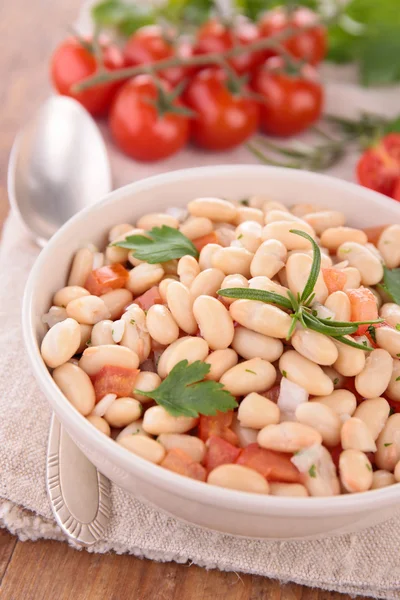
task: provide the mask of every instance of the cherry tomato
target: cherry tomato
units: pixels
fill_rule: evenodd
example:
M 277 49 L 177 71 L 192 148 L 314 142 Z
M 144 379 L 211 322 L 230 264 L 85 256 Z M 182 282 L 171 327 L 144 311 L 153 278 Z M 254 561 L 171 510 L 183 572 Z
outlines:
M 257 129 L 259 121 L 259 109 L 255 101 L 245 96 L 246 90 L 235 93 L 228 88 L 227 74 L 222 70 L 209 68 L 201 71 L 195 76 L 187 88 L 184 95 L 185 101 L 198 115 L 191 120 L 191 127 L 192 139 L 198 146 L 211 150 L 225 150 L 241 144 L 253 134 Z
M 53 53 L 50 66 L 52 83 L 60 94 L 72 97 L 78 101 L 94 116 L 100 116 L 106 114 L 118 88 L 122 85 L 122 81 L 101 84 L 77 93 L 72 92 L 71 87 L 76 84 L 96 73 L 98 66 L 94 53 L 90 51 L 90 40 L 85 43 L 85 47 L 77 38 L 68 38 Z M 110 71 L 122 68 L 124 64 L 123 56 L 117 46 L 100 42 L 103 54 L 104 67 Z
M 235 45 L 241 45 L 245 46 L 254 42 L 261 38 L 257 25 L 248 21 L 241 23 L 235 27 L 224 24 L 217 20 L 210 20 L 203 25 L 199 30 L 197 34 L 197 42 L 194 48 L 194 54 L 200 54 L 219 53 L 224 52 L 230 49 Z M 259 52 L 244 53 L 230 59 L 229 62 L 234 69 L 240 74 L 248 73 L 263 62 L 267 56 L 266 51 L 257 51 Z
M 190 43 L 186 41 L 178 41 L 175 45 L 171 34 L 171 41 L 167 38 L 160 26 L 154 25 L 139 28 L 129 39 L 124 49 L 124 53 L 126 64 L 130 66 L 134 66 L 153 63 L 177 56 L 183 58 L 189 58 L 192 54 L 192 47 Z M 181 82 L 184 78 L 189 76 L 193 69 L 188 67 L 177 66 L 169 68 L 159 72 L 159 75 L 166 80 L 173 86 Z
M 398 200 L 400 197 L 397 190 L 400 189 L 400 133 L 390 133 L 381 139 L 378 144 L 367 149 L 360 158 L 357 165 L 357 177 L 360 184 L 364 186 L 389 196 L 394 197 L 396 192 Z
M 304 7 L 295 9 L 290 15 L 284 8 L 278 8 L 272 11 L 266 13 L 264 17 L 260 20 L 259 26 L 260 32 L 262 37 L 269 37 L 279 33 L 289 28 L 298 29 L 306 27 L 311 27 L 306 31 L 302 31 L 284 40 L 282 44 L 290 53 L 294 57 L 305 61 L 315 66 L 324 59 L 327 49 L 327 38 L 326 29 L 318 23 L 317 15 L 312 11 Z M 271 49 L 268 56 L 272 56 L 275 54 Z M 311 26 L 315 23 L 315 27 Z
M 141 75 L 125 83 L 119 91 L 111 107 L 109 121 L 110 129 L 113 137 L 120 148 L 127 154 L 137 160 L 146 161 L 153 161 L 165 158 L 179 151 L 188 142 L 189 132 L 189 122 L 188 117 L 173 111 L 182 107 L 177 99 L 168 106 L 164 105 L 170 88 L 166 81 L 160 91 L 149 75 Z
M 393 196 L 393 200 L 394 199 L 400 202 L 400 177 L 396 184 L 394 188 Z
M 306 129 L 320 117 L 323 104 L 323 90 L 317 78 L 315 70 L 309 65 L 304 65 L 299 73 L 291 74 L 285 70 L 284 62 L 279 56 L 267 60 L 264 66 L 256 73 L 252 83 L 253 89 L 261 96 L 265 98 L 264 103 L 260 103 L 261 111 L 260 117 L 262 129 L 269 134 L 280 136 L 288 136 L 296 134 Z

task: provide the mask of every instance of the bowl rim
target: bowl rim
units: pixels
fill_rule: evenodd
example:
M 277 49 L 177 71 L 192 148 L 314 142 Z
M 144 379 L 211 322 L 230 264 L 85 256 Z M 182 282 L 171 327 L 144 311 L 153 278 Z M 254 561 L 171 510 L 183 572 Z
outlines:
M 313 517 L 357 513 L 361 514 L 370 509 L 394 504 L 400 497 L 400 484 L 356 494 L 342 494 L 338 496 L 298 498 L 256 494 L 222 488 L 192 479 L 162 468 L 132 453 L 98 431 L 70 404 L 55 383 L 41 357 L 36 338 L 33 309 L 37 275 L 46 263 L 48 255 L 57 248 L 59 238 L 89 213 L 93 212 L 125 196 L 130 198 L 137 192 L 157 187 L 168 182 L 183 182 L 200 177 L 215 176 L 227 177 L 231 174 L 241 174 L 245 177 L 262 173 L 281 176 L 312 183 L 319 181 L 340 191 L 351 190 L 373 203 L 394 208 L 392 200 L 378 193 L 353 183 L 323 174 L 262 165 L 235 165 L 231 164 L 189 168 L 151 176 L 123 186 L 109 193 L 97 203 L 85 208 L 70 219 L 56 232 L 40 253 L 31 270 L 25 288 L 22 306 L 22 327 L 25 346 L 34 375 L 48 402 L 57 406 L 61 422 L 65 421 L 72 430 L 79 430 L 99 454 L 104 456 L 114 464 L 122 465 L 125 472 L 129 477 L 134 477 L 134 472 L 147 483 L 167 491 L 173 490 L 175 495 L 194 501 L 213 506 L 256 515 L 285 515 L 293 517 Z M 400 203 L 398 209 L 400 220 Z

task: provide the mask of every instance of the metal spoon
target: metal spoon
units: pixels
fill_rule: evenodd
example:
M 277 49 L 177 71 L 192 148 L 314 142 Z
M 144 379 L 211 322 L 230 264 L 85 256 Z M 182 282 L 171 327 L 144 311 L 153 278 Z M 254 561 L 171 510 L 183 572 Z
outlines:
M 93 119 L 75 100 L 61 96 L 50 97 L 34 117 L 15 139 L 10 158 L 8 173 L 8 188 L 10 204 L 39 245 L 43 246 L 64 222 L 81 209 L 95 202 L 111 190 L 111 174 L 106 148 L 100 133 Z M 62 530 L 79 545 L 91 545 L 103 537 L 110 512 L 110 485 L 108 479 L 103 476 L 77 447 L 53 414 L 50 429 L 47 457 L 47 490 L 55 518 Z

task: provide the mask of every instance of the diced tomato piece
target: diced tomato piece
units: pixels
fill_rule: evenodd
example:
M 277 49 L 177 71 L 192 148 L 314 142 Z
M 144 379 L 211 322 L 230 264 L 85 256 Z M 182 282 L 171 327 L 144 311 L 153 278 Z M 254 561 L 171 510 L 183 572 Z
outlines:
M 233 417 L 233 411 L 228 411 L 224 413 L 220 412 L 213 416 L 200 415 L 199 428 L 198 426 L 199 437 L 205 442 L 213 435 L 221 438 L 227 441 L 233 445 L 238 446 L 239 442 L 237 435 L 230 429 Z
M 390 225 L 386 224 L 385 225 L 375 226 L 371 227 L 363 228 L 363 230 L 367 236 L 369 242 L 375 245 L 375 247 L 378 243 L 380 237 L 383 232 Z
M 339 461 L 340 455 L 343 450 L 343 449 L 340 443 L 338 445 L 329 449 L 332 459 L 337 469 L 339 468 Z
M 261 395 L 271 400 L 272 402 L 277 403 L 278 401 L 279 396 L 280 392 L 280 384 L 276 385 L 275 385 L 265 392 L 264 391 Z
M 191 457 L 181 449 L 176 448 L 169 451 L 160 465 L 167 469 L 185 476 L 202 481 L 206 481 L 206 469 L 198 463 L 193 461 Z
M 324 281 L 328 289 L 329 295 L 337 291 L 342 291 L 346 283 L 346 276 L 343 272 L 338 269 L 332 268 L 324 268 L 322 269 Z
M 379 318 L 377 304 L 375 296 L 369 289 L 362 287 L 348 290 L 346 292 L 349 298 L 351 307 L 351 321 L 358 321 L 375 320 Z M 360 325 L 355 335 L 364 335 L 368 328 L 368 325 Z
M 357 404 L 360 404 L 365 398 L 361 396 L 358 392 L 355 387 L 355 378 L 353 377 L 350 377 L 346 378 L 343 384 L 343 389 L 345 389 L 349 391 L 354 394 L 356 398 Z
M 214 435 L 212 435 L 207 442 L 207 451 L 204 463 L 207 470 L 210 471 L 222 464 L 231 464 L 236 462 L 242 450 L 233 445 L 224 439 Z
M 249 445 L 243 449 L 236 463 L 246 466 L 255 470 L 265 477 L 268 480 L 294 483 L 301 482 L 301 477 L 300 473 L 290 460 L 290 455 L 274 451 L 259 447 L 257 443 Z
M 107 394 L 113 393 L 120 397 L 129 397 L 133 394 L 135 380 L 140 370 L 110 365 L 106 365 L 91 378 L 94 388 L 97 402 L 103 398 Z
M 146 311 L 155 304 L 163 304 L 163 300 L 159 292 L 158 286 L 154 286 L 148 290 L 134 300 L 134 303 L 138 304 L 144 311 Z
M 123 288 L 128 280 L 129 274 L 128 270 L 120 264 L 115 264 L 101 267 L 90 272 L 85 284 L 85 288 L 93 295 L 99 296 L 115 289 Z
M 218 237 L 215 231 L 214 231 L 209 234 L 199 237 L 193 240 L 192 241 L 192 242 L 198 251 L 199 253 L 202 249 L 202 248 L 208 244 L 219 244 Z
M 384 396 L 391 408 L 391 414 L 393 414 L 393 412 L 398 413 L 400 413 L 400 401 L 396 401 L 391 399 L 386 396 Z

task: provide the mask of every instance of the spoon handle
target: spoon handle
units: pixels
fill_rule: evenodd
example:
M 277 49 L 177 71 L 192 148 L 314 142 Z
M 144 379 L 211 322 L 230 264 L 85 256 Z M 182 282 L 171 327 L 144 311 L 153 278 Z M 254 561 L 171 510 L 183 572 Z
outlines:
M 105 533 L 111 511 L 110 483 L 108 479 L 100 473 L 76 445 L 53 414 L 50 429 L 47 456 L 47 489 L 53 513 L 58 524 L 66 535 L 82 546 L 89 546 L 102 539 Z

